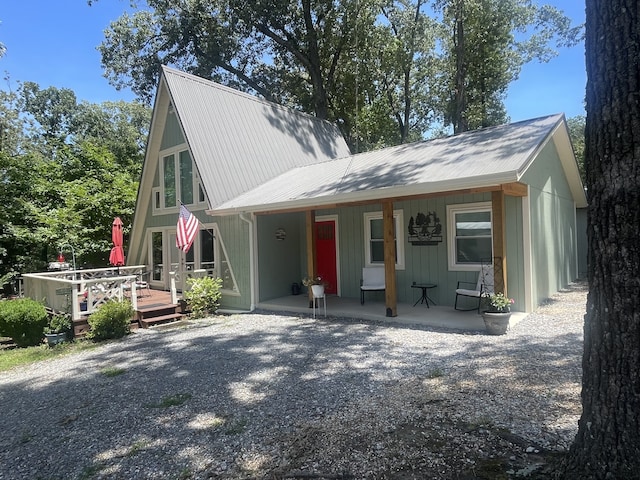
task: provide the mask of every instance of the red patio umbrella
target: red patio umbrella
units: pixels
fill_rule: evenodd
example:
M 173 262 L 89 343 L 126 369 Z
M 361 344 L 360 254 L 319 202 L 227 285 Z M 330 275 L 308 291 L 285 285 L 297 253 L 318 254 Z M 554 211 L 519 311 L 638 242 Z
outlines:
M 118 217 L 116 217 L 113 222 L 112 227 L 112 237 L 113 247 L 110 254 L 109 261 L 111 265 L 119 267 L 125 265 L 125 260 L 123 246 L 123 225 L 121 219 Z M 119 274 L 119 268 L 118 271 Z

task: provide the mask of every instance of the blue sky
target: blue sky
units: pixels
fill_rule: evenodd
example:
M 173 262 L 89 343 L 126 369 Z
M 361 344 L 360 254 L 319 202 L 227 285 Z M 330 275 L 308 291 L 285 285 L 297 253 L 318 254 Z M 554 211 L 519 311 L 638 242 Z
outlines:
M 17 81 L 32 81 L 38 83 L 42 89 L 50 86 L 73 89 L 78 99 L 96 103 L 109 100 L 133 101 L 134 95 L 128 91 L 118 91 L 103 78 L 99 52 L 95 49 L 103 41 L 103 31 L 129 7 L 129 0 L 98 0 L 90 8 L 85 0 L 3 0 L 4 4 L 0 10 L 0 40 L 7 48 L 6 55 L 0 59 L 0 70 L 3 78 L 7 73 L 14 88 Z M 583 103 L 586 80 L 583 47 L 561 49 L 560 55 L 546 64 L 532 63 L 524 67 L 519 79 L 511 85 L 506 100 L 507 112 L 512 121 L 516 121 L 561 112 L 570 117 L 584 113 Z M 577 23 L 584 23 L 584 2 L 579 0 L 547 0 L 546 2 L 563 10 Z M 5 81 L 0 89 L 5 90 L 9 88 Z

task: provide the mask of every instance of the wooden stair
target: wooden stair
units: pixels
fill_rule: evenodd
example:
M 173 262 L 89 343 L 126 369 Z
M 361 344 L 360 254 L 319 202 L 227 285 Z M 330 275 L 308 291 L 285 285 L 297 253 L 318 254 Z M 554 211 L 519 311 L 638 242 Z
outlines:
M 183 313 L 182 313 L 179 305 L 173 304 L 153 304 L 149 305 L 139 306 L 136 312 L 136 318 L 141 328 L 148 328 L 154 326 L 178 321 L 183 318 Z

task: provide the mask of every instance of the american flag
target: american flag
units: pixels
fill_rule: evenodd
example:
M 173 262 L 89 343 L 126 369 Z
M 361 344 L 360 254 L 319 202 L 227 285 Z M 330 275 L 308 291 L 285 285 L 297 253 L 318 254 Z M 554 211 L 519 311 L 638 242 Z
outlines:
M 188 252 L 192 244 L 199 229 L 199 220 L 188 210 L 186 206 L 181 205 L 180 209 L 180 213 L 177 224 L 176 247 L 184 252 Z

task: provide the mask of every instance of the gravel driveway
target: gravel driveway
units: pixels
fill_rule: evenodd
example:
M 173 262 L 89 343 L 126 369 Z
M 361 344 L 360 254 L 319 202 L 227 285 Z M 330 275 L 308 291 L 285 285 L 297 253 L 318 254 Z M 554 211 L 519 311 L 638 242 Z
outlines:
M 575 434 L 580 413 L 582 326 L 587 286 L 575 283 L 501 337 L 419 328 L 390 326 L 335 318 L 319 320 L 295 316 L 255 314 L 214 317 L 171 330 L 140 330 L 125 339 L 62 358 L 0 373 L 0 479 L 56 479 L 345 478 L 398 479 L 421 478 L 494 478 L 498 470 L 516 478 L 536 470 L 548 453 L 565 450 Z

